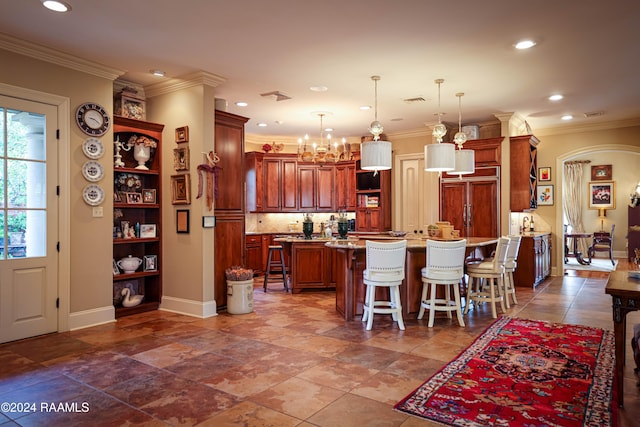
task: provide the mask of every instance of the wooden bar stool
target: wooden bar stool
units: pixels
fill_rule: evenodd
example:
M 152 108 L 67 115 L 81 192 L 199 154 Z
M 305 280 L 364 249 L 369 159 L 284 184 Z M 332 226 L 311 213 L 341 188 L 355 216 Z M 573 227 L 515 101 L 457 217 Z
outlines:
M 268 254 L 268 260 L 264 277 L 264 285 L 263 283 L 264 292 L 267 292 L 267 288 L 268 278 L 270 273 L 282 273 L 283 282 L 285 291 L 288 291 L 287 277 L 287 273 L 285 263 L 283 247 L 280 245 L 269 245 Z M 275 253 L 279 253 L 280 257 L 280 265 L 277 270 L 271 271 L 273 257 Z

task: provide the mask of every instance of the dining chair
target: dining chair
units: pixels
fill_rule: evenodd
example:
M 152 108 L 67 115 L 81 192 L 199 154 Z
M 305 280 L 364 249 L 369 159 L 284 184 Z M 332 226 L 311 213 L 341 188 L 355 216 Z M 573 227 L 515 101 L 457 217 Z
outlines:
M 366 286 L 364 309 L 362 320 L 367 322 L 365 330 L 372 330 L 374 314 L 391 314 L 393 320 L 397 321 L 399 329 L 405 330 L 402 314 L 402 307 L 399 289 L 405 277 L 406 240 L 390 242 L 382 242 L 366 240 L 366 268 L 363 272 L 363 281 Z M 389 289 L 389 300 L 376 300 L 376 289 L 381 287 Z
M 463 239 L 459 241 L 444 241 L 426 240 L 426 266 L 421 271 L 423 285 L 418 319 L 422 319 L 425 311 L 429 309 L 429 316 L 428 327 L 434 327 L 435 311 L 443 311 L 447 313 L 448 318 L 452 318 L 452 311 L 456 311 L 459 326 L 465 326 L 462 316 L 462 311 L 460 293 L 460 283 L 464 276 L 466 245 L 467 241 Z M 444 287 L 444 298 L 437 298 L 438 285 Z M 451 290 L 453 290 L 453 300 L 451 296 Z
M 509 238 L 505 237 L 499 237 L 494 257 L 486 259 L 480 263 L 468 264 L 466 270 L 470 282 L 464 314 L 468 314 L 471 303 L 475 303 L 476 309 L 480 303 L 490 303 L 493 318 L 497 318 L 496 306 L 496 302 L 499 302 L 503 312 L 507 311 L 504 304 L 503 287 L 504 273 L 507 254 L 509 246 Z
M 588 250 L 589 263 L 594 256 L 595 258 L 595 252 L 608 252 L 611 263 L 615 266 L 615 261 L 613 255 L 613 239 L 615 227 L 615 224 L 613 224 L 610 233 L 605 232 L 601 233 L 596 231 L 593 235 L 593 240 L 591 245 Z
M 514 304 L 517 304 L 515 285 L 513 274 L 517 267 L 517 259 L 520 247 L 522 236 L 520 235 L 509 235 L 509 245 L 505 265 L 505 270 L 503 282 L 504 297 L 506 308 L 510 308 L 510 296 Z

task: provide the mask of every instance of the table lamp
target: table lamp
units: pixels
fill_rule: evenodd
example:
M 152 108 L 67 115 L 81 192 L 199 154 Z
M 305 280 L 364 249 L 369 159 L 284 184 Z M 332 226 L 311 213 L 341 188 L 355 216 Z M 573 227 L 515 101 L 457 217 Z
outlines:
M 606 209 L 604 208 L 598 208 L 598 218 L 602 219 L 601 220 L 601 231 L 604 231 L 604 227 L 603 226 L 604 220 L 606 217 Z

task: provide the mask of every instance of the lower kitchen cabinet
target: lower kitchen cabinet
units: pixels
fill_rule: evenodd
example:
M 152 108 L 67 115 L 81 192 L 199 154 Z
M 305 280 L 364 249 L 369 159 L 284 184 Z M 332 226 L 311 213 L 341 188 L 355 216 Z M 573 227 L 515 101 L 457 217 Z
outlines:
M 551 236 L 547 233 L 539 233 L 541 234 L 523 235 L 517 259 L 517 267 L 514 273 L 514 281 L 516 286 L 521 287 L 527 287 L 531 288 L 536 286 L 549 276 L 551 271 L 551 255 L 552 257 Z
M 246 258 L 245 267 L 253 269 L 255 275 L 260 275 L 265 272 L 268 259 L 268 250 L 270 245 L 277 245 L 281 243 L 274 242 L 274 238 L 280 234 L 264 233 L 266 234 L 247 234 L 245 237 Z M 280 266 L 280 252 L 274 252 L 272 261 L 272 265 Z M 285 252 L 285 265 L 288 270 L 290 261 L 288 256 Z
M 333 262 L 334 256 L 331 249 L 325 246 L 325 241 L 311 242 L 293 243 L 291 246 L 291 285 L 292 293 L 298 293 L 306 289 L 326 289 L 335 288 L 335 278 L 336 274 L 333 268 Z

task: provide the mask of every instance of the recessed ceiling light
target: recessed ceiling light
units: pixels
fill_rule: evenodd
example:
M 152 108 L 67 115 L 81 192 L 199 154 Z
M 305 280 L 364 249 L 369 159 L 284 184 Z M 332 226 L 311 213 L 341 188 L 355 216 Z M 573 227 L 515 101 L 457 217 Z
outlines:
M 323 85 L 314 85 L 316 86 L 312 86 L 309 88 L 311 91 L 318 92 L 324 92 L 328 90 L 328 87 L 327 87 Z
M 547 98 L 551 101 L 558 101 L 562 99 L 563 99 L 563 95 L 559 94 L 554 94 L 548 97 L 550 98 Z
M 360 106 L 359 109 L 365 111 L 370 110 L 372 107 L 368 105 L 362 105 L 364 106 Z
M 514 45 L 516 49 L 522 50 L 524 49 L 528 49 L 536 45 L 536 44 L 534 41 L 530 40 L 523 40 L 518 42 Z
M 65 2 L 52 0 L 41 0 L 44 7 L 45 7 L 50 10 L 57 12 L 67 12 L 71 10 L 71 6 Z
M 150 73 L 154 75 L 155 76 L 163 77 L 165 76 L 165 72 L 161 70 L 150 70 Z
M 239 107 L 244 107 L 248 106 L 248 103 L 243 101 L 239 101 L 234 104 Z
M 561 118 L 561 119 L 566 121 L 574 119 L 572 115 L 563 115 Z
M 260 127 L 267 127 L 267 124 L 262 122 L 261 123 L 257 123 L 257 126 Z

